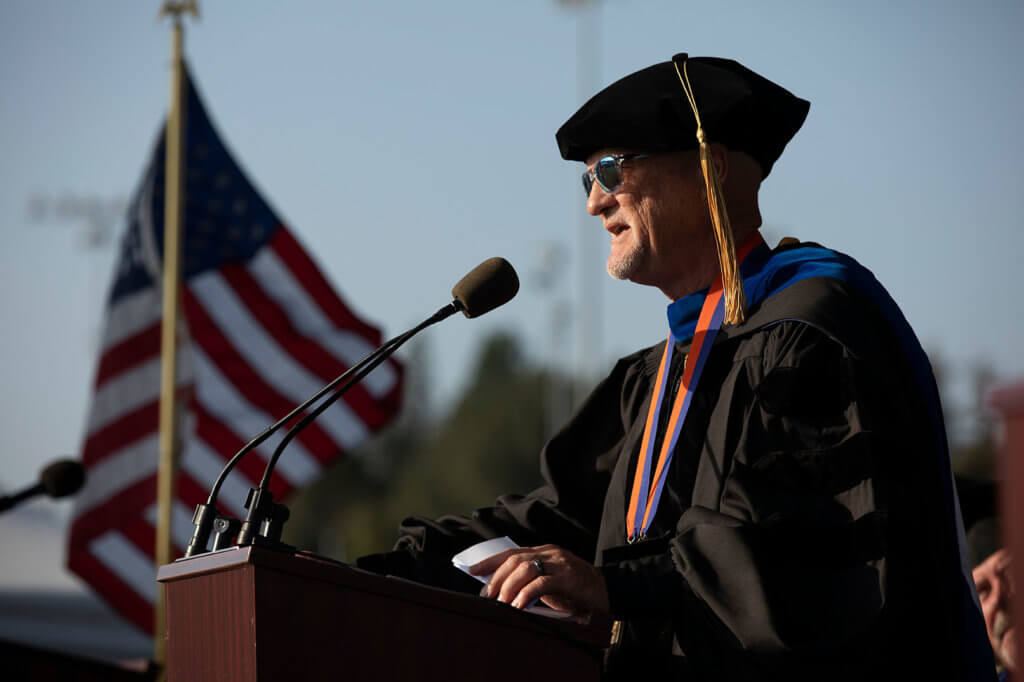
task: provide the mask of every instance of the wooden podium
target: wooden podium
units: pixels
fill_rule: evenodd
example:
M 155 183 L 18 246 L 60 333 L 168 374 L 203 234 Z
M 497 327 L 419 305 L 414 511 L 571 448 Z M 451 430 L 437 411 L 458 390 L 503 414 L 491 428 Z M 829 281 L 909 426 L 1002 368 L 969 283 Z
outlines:
M 162 566 L 157 575 L 166 592 L 167 679 L 171 682 L 247 682 L 351 679 L 472 681 L 487 680 L 597 680 L 600 676 L 602 649 L 608 642 L 608 629 L 530 614 L 496 602 L 370 573 L 319 557 L 252 546 L 223 550 Z

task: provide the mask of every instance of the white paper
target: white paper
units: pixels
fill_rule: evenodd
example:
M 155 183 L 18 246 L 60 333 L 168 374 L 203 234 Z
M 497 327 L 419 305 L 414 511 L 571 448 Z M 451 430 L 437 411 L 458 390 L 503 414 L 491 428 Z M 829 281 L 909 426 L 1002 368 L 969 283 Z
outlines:
M 452 558 L 453 565 L 460 570 L 486 585 L 494 573 L 481 576 L 469 573 L 469 567 L 506 550 L 519 547 L 520 546 L 507 536 L 478 543 L 468 548 L 459 553 Z M 571 614 L 565 611 L 560 611 L 538 604 L 538 600 L 534 600 L 531 604 L 524 609 L 529 612 L 553 618 L 570 618 Z
M 464 550 L 452 558 L 452 562 L 455 567 L 483 583 L 487 584 L 493 574 L 489 574 L 485 576 L 473 575 L 469 573 L 469 567 L 508 549 L 520 547 L 507 536 L 478 543 Z

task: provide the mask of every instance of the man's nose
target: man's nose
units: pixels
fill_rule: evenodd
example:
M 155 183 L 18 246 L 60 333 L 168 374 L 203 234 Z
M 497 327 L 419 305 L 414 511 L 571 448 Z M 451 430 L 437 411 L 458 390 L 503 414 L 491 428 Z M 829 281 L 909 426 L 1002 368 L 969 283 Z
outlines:
M 593 216 L 599 216 L 606 210 L 617 203 L 614 194 L 605 192 L 601 186 L 595 181 L 592 185 L 587 201 L 586 207 L 589 214 Z

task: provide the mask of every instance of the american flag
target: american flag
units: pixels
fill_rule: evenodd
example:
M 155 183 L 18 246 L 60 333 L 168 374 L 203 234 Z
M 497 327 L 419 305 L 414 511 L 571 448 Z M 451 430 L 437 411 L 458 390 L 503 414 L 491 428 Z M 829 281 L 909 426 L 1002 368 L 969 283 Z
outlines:
M 183 282 L 177 386 L 182 406 L 182 449 L 172 515 L 172 539 L 179 557 L 191 536 L 193 508 L 204 499 L 225 461 L 246 442 L 381 343 L 380 331 L 353 315 L 297 241 L 250 184 L 217 135 L 186 72 L 185 209 L 183 228 Z M 165 147 L 162 132 L 145 175 L 132 201 L 106 310 L 106 321 L 82 453 L 89 480 L 76 499 L 69 538 L 68 565 L 132 623 L 151 633 L 156 589 L 154 563 L 158 426 Z M 400 405 L 401 367 L 389 359 L 299 435 L 281 458 L 270 484 L 276 499 L 316 478 L 327 463 L 356 446 L 393 416 Z M 218 500 L 222 511 L 244 519 L 243 505 L 248 489 L 255 486 L 280 436 L 275 436 L 241 461 L 224 485 Z

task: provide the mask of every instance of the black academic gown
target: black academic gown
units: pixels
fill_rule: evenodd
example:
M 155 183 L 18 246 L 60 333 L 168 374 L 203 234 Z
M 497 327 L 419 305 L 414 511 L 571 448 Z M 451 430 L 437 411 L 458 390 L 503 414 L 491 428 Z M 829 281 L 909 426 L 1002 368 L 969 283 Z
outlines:
M 743 263 L 744 284 L 750 306 L 747 322 L 718 333 L 686 417 L 657 512 L 644 542 L 626 544 L 625 517 L 641 439 L 664 343 L 621 359 L 569 422 L 544 448 L 540 461 L 546 485 L 526 495 L 509 495 L 467 517 L 405 519 L 395 552 L 362 559 L 360 565 L 451 588 L 479 589 L 450 567 L 450 556 L 474 542 L 507 534 L 522 546 L 555 543 L 599 565 L 608 586 L 612 616 L 625 622 L 624 635 L 609 657 L 608 678 L 630 679 L 655 670 L 663 680 L 773 680 L 994 679 L 992 658 L 960 559 L 948 457 L 934 383 L 924 355 L 895 305 L 868 272 L 846 256 L 812 245 L 770 251 L 762 246 Z M 703 297 L 702 292 L 670 306 L 670 320 L 677 346 L 670 377 L 678 377 Z

